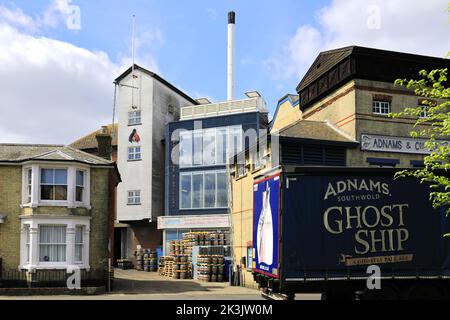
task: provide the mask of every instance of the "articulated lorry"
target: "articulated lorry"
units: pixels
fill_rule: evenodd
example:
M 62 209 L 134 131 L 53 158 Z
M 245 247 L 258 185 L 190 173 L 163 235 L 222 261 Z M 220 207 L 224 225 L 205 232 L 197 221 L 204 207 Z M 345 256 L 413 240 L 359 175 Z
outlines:
M 433 209 L 429 198 L 430 188 L 413 178 L 394 179 L 395 170 L 391 169 L 353 168 L 297 168 L 292 172 L 278 172 L 261 178 L 254 183 L 253 244 L 252 272 L 263 294 L 268 297 L 293 299 L 296 293 L 321 293 L 325 299 L 448 299 L 450 291 L 450 239 L 443 236 L 450 231 L 450 224 L 444 208 Z

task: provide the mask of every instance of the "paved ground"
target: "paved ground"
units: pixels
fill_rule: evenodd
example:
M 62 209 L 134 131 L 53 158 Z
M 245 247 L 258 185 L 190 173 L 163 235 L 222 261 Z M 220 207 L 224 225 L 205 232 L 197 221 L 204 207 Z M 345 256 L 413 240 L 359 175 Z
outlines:
M 15 297 L 12 299 L 25 299 L 38 300 L 42 299 L 63 300 L 71 299 L 94 300 L 264 300 L 261 296 L 258 290 L 240 287 L 232 287 L 225 283 L 208 283 L 191 280 L 176 280 L 160 276 L 156 273 L 139 272 L 134 270 L 123 270 L 115 269 L 114 293 L 97 296 L 49 296 Z M 319 295 L 302 295 L 297 297 L 298 300 L 313 300 L 320 299 Z M 0 300 L 9 299 L 13 297 L 0 297 Z

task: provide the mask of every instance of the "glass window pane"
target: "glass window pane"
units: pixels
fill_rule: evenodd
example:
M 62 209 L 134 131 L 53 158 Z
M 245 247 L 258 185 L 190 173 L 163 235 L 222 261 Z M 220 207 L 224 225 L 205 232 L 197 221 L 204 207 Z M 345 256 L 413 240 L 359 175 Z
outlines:
M 209 173 L 205 174 L 205 194 L 204 196 L 205 208 L 210 208 L 215 207 L 216 203 L 216 174 L 214 173 Z
M 180 202 L 180 207 L 184 209 L 190 209 L 191 207 L 191 176 L 190 174 L 188 175 L 181 175 L 181 184 L 180 191 L 181 197 Z
M 227 176 L 225 172 L 221 173 L 217 173 L 217 206 L 220 207 L 227 207 L 228 205 L 228 199 L 227 194 L 228 196 L 227 189 Z
M 202 208 L 203 206 L 203 174 L 194 174 L 193 177 L 193 192 L 192 207 L 195 208 Z
M 42 185 L 41 188 L 41 200 L 53 200 L 54 196 L 53 195 L 54 187 L 50 185 Z
M 77 185 L 76 190 L 76 201 L 81 202 L 83 201 L 83 194 L 84 188 L 82 187 L 78 187 Z
M 67 186 L 64 186 L 58 185 L 54 187 L 55 197 L 54 201 L 55 200 L 67 200 Z
M 203 164 L 206 165 L 214 165 L 216 160 L 216 130 L 214 129 L 208 129 L 204 131 L 203 140 Z
M 179 162 L 180 160 L 180 166 L 191 166 L 192 164 L 192 133 L 191 131 L 187 132 L 186 131 L 180 133 L 180 145 L 179 149 L 180 157 Z
M 41 169 L 41 183 L 44 184 L 53 184 L 53 169 Z
M 75 239 L 75 243 L 80 244 L 84 243 L 83 242 L 83 227 L 81 226 L 77 226 L 76 228 Z
M 226 156 L 227 150 L 227 128 L 218 128 L 217 131 L 217 136 L 216 140 L 217 144 L 217 148 L 216 152 L 217 156 L 217 164 L 226 164 L 227 162 L 227 154 Z
M 55 184 L 66 185 L 67 183 L 67 170 L 65 169 L 55 169 Z
M 200 131 L 195 131 L 193 134 L 193 146 L 194 150 L 193 159 L 193 165 L 202 165 L 203 161 L 203 133 Z
M 84 172 L 82 171 L 77 171 L 76 174 L 76 185 L 79 186 L 84 186 Z

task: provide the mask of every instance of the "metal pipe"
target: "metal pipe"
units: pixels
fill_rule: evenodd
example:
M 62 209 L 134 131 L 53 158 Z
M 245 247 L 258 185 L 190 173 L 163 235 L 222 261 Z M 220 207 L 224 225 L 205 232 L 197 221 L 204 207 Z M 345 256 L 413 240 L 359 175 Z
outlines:
M 234 100 L 234 60 L 235 56 L 234 52 L 235 44 L 235 13 L 236 12 L 232 11 L 228 13 L 228 59 L 227 82 L 227 94 L 228 100 Z

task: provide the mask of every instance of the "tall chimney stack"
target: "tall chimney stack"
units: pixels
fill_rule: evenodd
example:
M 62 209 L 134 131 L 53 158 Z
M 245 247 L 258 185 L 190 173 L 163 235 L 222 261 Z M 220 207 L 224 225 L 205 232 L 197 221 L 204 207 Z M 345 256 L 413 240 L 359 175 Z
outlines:
M 228 13 L 228 59 L 227 82 L 227 94 L 228 100 L 234 100 L 234 58 L 235 36 L 235 13 L 236 12 L 232 11 Z

